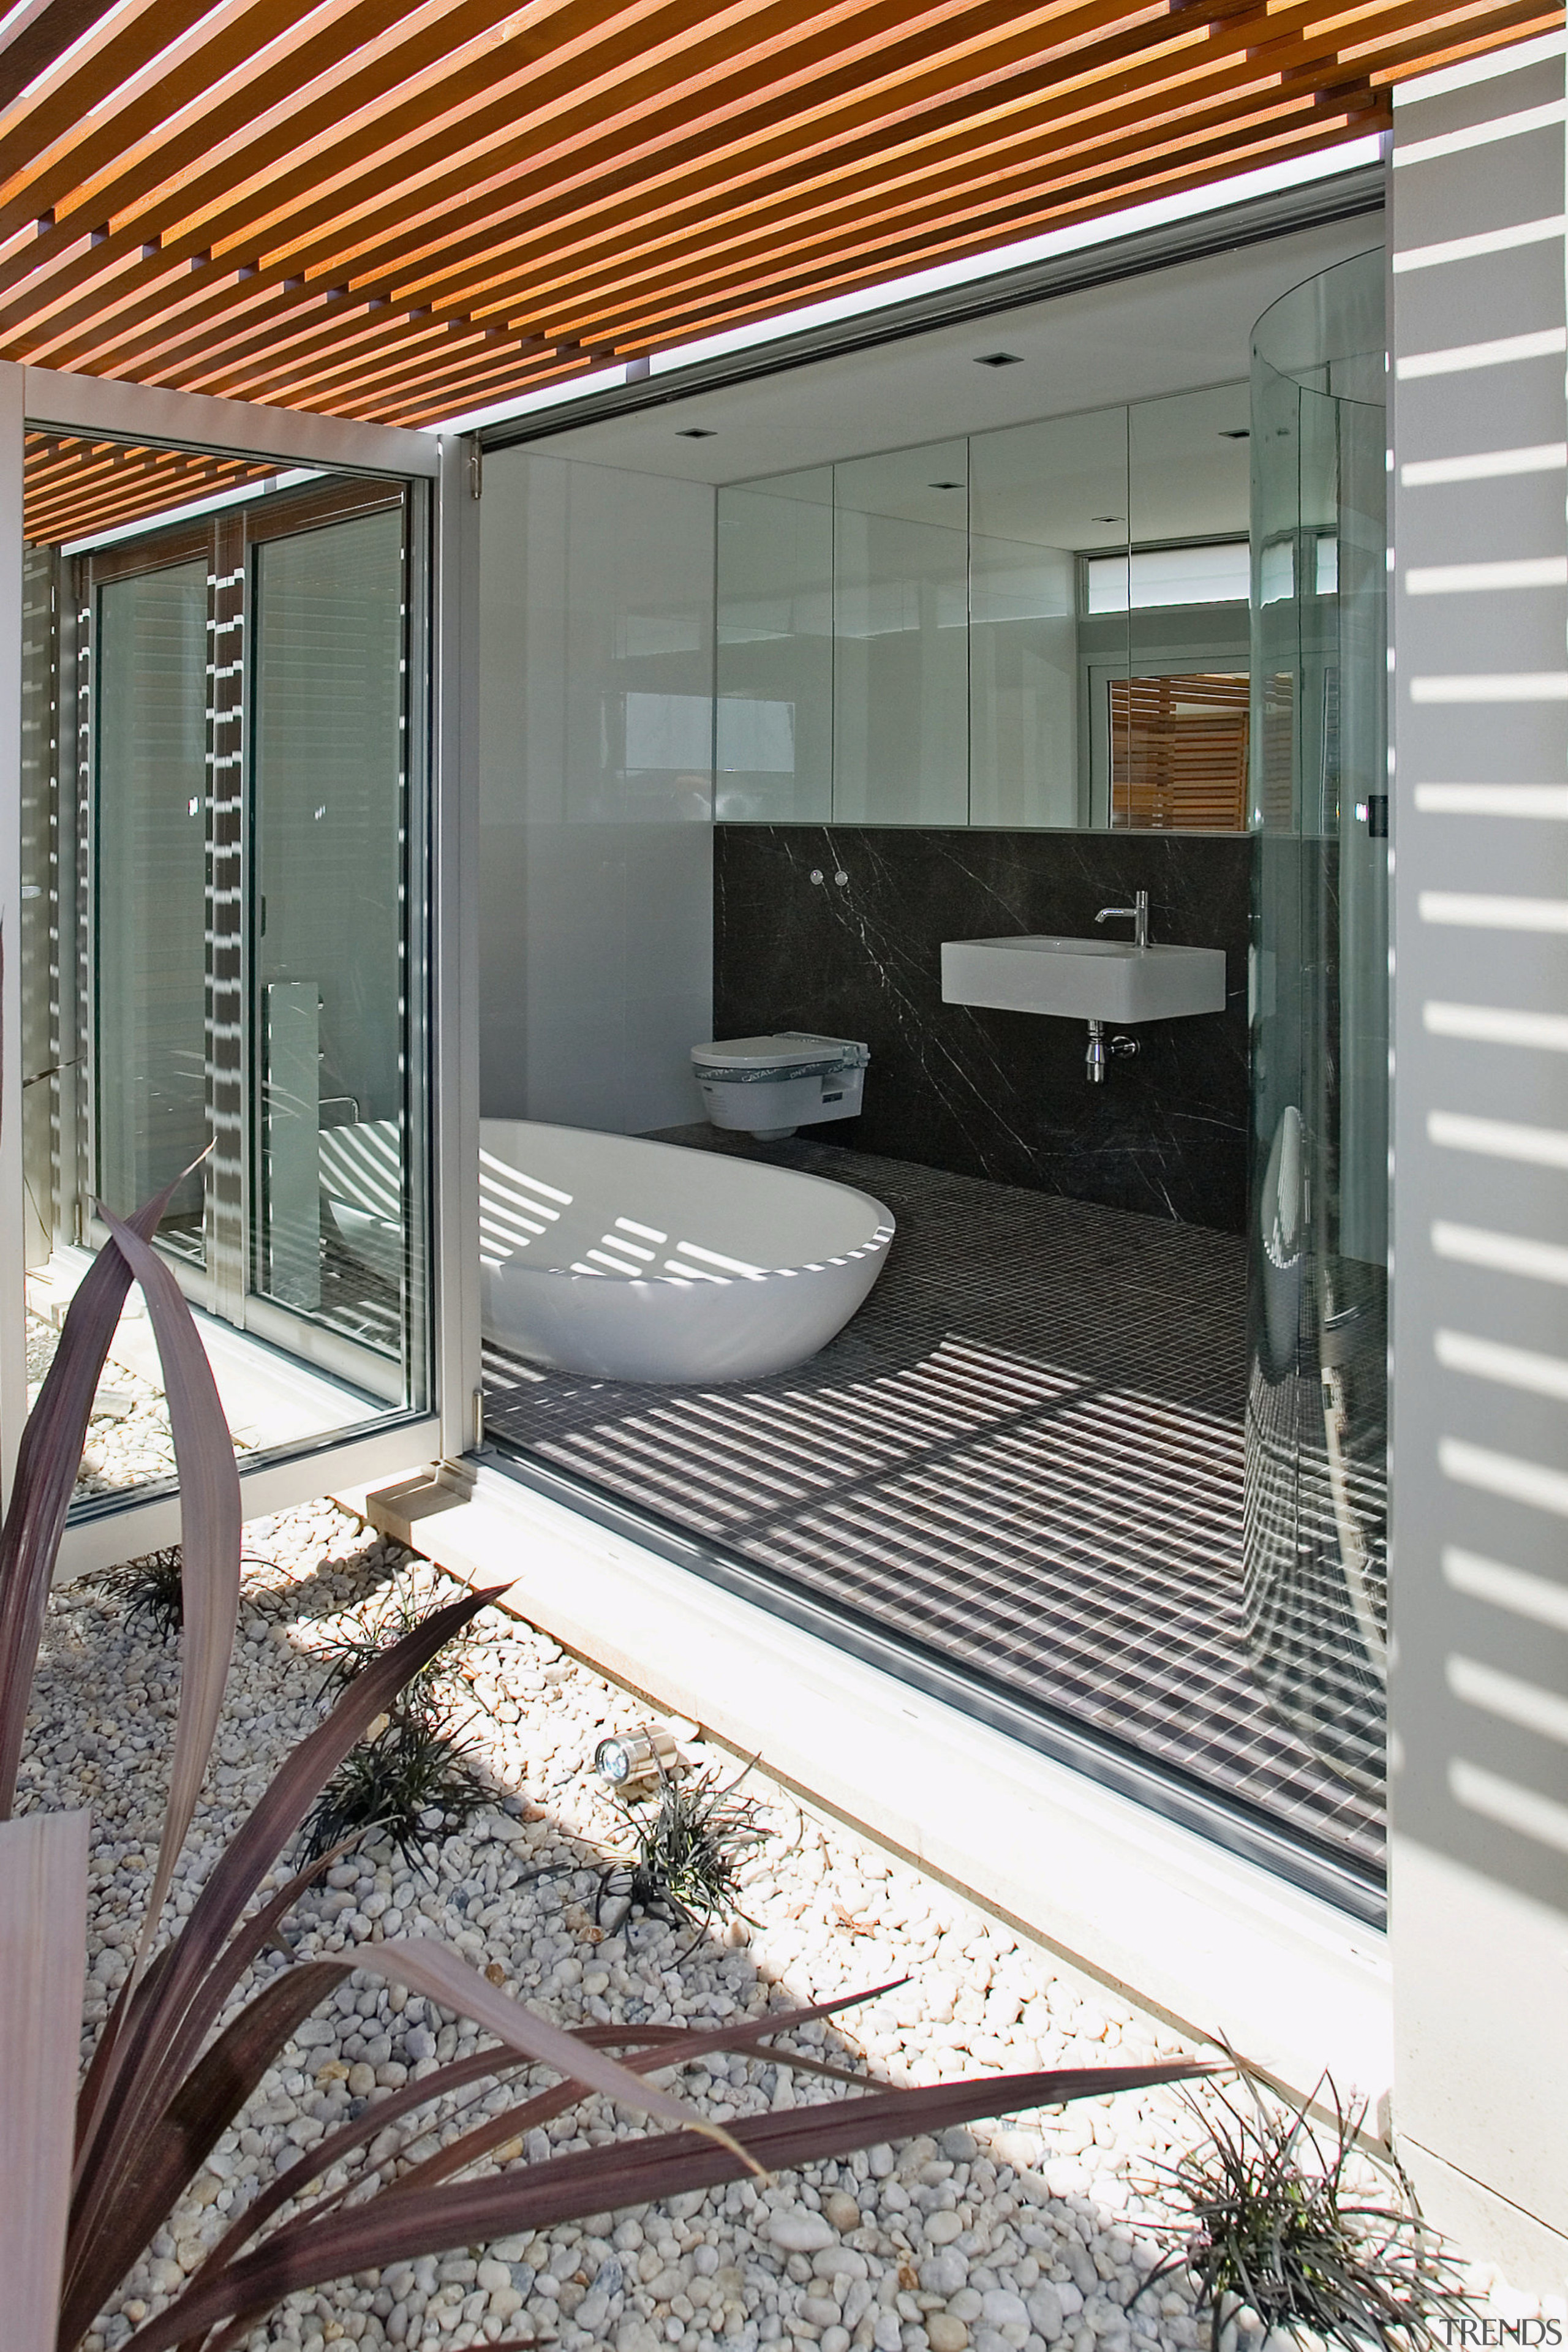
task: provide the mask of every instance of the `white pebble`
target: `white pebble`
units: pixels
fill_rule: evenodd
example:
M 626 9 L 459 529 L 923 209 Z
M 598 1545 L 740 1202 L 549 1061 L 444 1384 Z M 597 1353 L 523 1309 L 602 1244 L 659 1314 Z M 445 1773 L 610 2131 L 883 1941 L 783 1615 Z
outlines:
M 787 2252 L 807 2253 L 829 2246 L 835 2236 L 831 2225 L 818 2215 L 804 2211 L 782 2211 L 773 2214 L 766 2226 L 766 2234 L 773 2243 Z
M 758 2186 L 750 2180 L 384 2268 L 377 2284 L 331 2283 L 270 2321 L 273 2352 L 430 2352 L 524 2333 L 574 2352 L 668 2352 L 670 2346 L 794 2352 L 1192 2352 L 1205 2338 L 1190 2281 L 1174 2273 L 1131 2309 L 1128 2299 L 1169 2250 L 1134 2182 L 1173 2162 L 1197 2136 L 1177 2092 L 956 2125 Z M 640 1719 L 645 1706 L 561 1653 L 546 1635 L 488 1610 L 462 1638 L 465 1726 L 499 1794 L 468 1832 L 407 1858 L 377 1843 L 341 1859 L 300 1906 L 288 1932 L 302 1960 L 329 1949 L 354 1967 L 354 1944 L 410 1932 L 442 1936 L 563 2022 L 691 2023 L 762 2014 L 781 1986 L 797 1999 L 907 1976 L 899 1990 L 813 2028 L 799 2045 L 837 2063 L 853 2046 L 877 2083 L 945 2083 L 983 2065 L 1071 2064 L 1181 2052 L 1171 2034 L 838 1825 L 805 1815 L 756 1769 L 748 1780 L 776 1833 L 744 1868 L 742 1898 L 757 1933 L 717 1922 L 697 1945 L 648 1921 L 595 1938 L 597 1858 L 625 1848 L 625 1826 L 587 1770 L 597 1740 Z M 52 1595 L 22 1798 L 93 1814 L 89 2013 L 96 2022 L 125 1975 L 150 1879 L 177 1693 L 177 1654 L 127 1629 L 105 1601 L 69 1588 Z M 247 1528 L 244 1624 L 210 1777 L 174 1895 L 186 1907 L 266 1780 L 319 1719 L 323 1648 L 374 1605 L 424 1610 L 456 1594 L 452 1581 L 325 1503 Z M 173 2292 L 262 2183 L 367 2102 L 479 2044 L 475 2028 L 364 1969 L 302 2025 L 121 2294 L 105 2352 Z M 802 2112 L 830 2090 L 764 2053 L 668 2078 L 701 2110 Z M 498 2155 L 515 2178 L 605 2128 L 635 2138 L 643 2124 L 598 2102 Z M 135 1409 L 93 1426 L 95 1450 L 159 1435 L 157 1399 L 116 1371 Z M 368 2143 L 379 2164 L 404 2140 L 400 2125 Z M 445 2118 L 426 2112 L 411 2126 L 437 2147 Z M 268 1953 L 238 1990 L 250 1998 L 278 1965 Z M 1279 2352 L 1238 2329 L 1231 2352 Z M 489 2108 L 474 2084 L 464 2129 Z M 838 1913 L 872 1927 L 852 1938 Z

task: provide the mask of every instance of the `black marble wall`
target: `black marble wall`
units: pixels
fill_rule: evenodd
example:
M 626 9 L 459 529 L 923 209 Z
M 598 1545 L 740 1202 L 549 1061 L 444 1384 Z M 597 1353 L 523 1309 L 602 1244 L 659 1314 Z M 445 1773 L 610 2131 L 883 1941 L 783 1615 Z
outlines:
M 865 1040 L 872 1052 L 862 1117 L 814 1130 L 821 1138 L 951 1171 L 1231 1231 L 1244 1227 L 1248 1098 L 1247 958 L 1251 842 L 1245 836 L 720 824 L 715 831 L 715 1037 L 801 1029 Z M 1149 889 L 1153 940 L 1226 950 L 1228 1001 L 1224 1013 L 1141 1025 L 1139 1056 L 1112 1063 L 1103 1087 L 1085 1082 L 1083 1023 L 942 1003 L 939 951 L 942 940 L 1028 931 L 1093 937 L 1100 907 L 1129 904 L 1139 887 Z

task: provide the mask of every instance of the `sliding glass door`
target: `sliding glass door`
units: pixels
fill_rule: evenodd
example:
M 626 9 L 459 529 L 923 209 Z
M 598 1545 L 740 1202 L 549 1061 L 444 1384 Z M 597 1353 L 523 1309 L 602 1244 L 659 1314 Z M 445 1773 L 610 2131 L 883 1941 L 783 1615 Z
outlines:
M 26 1075 L 50 1090 L 49 1197 L 39 1210 L 53 1254 L 30 1274 L 36 1355 L 103 1231 L 98 1202 L 122 1213 L 174 1181 L 157 1242 L 199 1310 L 241 1447 L 261 1453 L 427 1402 L 429 1391 L 426 966 L 426 570 L 428 528 L 423 486 L 319 475 L 263 481 L 171 519 L 28 553 L 55 614 L 51 785 L 60 847 L 51 885 L 53 1067 Z M 117 1343 L 122 1391 L 139 1407 L 156 1359 L 128 1324 Z M 167 1472 L 155 1448 L 121 1485 Z M 40 435 L 28 446 L 42 466 L 60 449 Z

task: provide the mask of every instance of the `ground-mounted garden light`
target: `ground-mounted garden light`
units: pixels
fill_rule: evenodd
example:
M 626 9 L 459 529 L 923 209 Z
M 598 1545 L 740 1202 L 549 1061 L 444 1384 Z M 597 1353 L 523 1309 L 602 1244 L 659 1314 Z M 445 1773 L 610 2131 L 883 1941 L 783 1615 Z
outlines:
M 678 1744 L 671 1732 L 653 1725 L 638 1725 L 628 1731 L 602 1740 L 595 1748 L 593 1767 L 601 1779 L 623 1795 L 655 1784 L 679 1765 Z

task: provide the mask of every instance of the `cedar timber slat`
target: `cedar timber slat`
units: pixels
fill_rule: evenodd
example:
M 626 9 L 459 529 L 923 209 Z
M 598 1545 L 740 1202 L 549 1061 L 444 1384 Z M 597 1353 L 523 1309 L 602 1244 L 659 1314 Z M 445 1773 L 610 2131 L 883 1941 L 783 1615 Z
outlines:
M 1052 0 L 1046 6 L 970 0 L 910 9 L 880 0 L 545 0 L 509 9 L 504 0 L 138 1 L 108 15 L 91 0 L 52 0 L 0 47 L 0 356 L 47 366 L 409 424 L 581 372 L 588 360 L 639 353 L 1336 142 L 1386 123 L 1389 85 L 1450 57 L 1521 37 L 1555 19 L 1534 0 L 1422 10 L 1418 0 L 1362 0 L 1341 9 L 1294 0 Z

